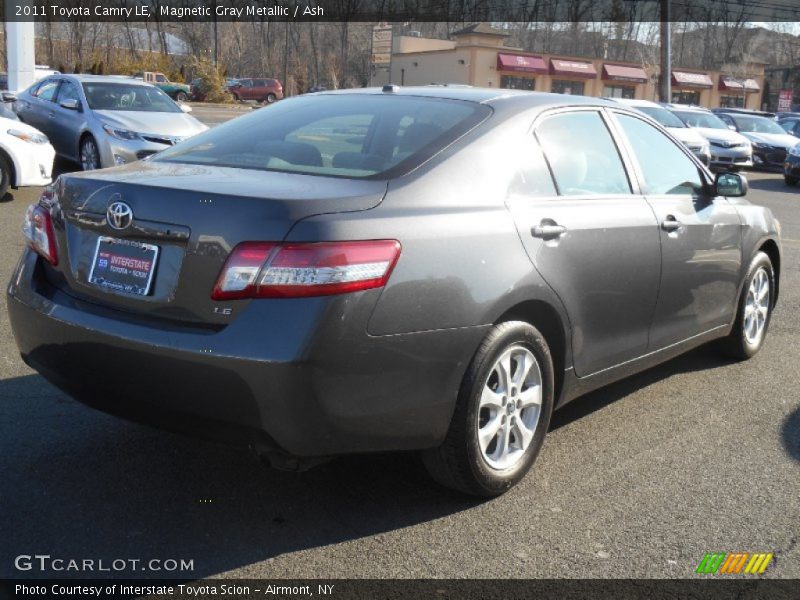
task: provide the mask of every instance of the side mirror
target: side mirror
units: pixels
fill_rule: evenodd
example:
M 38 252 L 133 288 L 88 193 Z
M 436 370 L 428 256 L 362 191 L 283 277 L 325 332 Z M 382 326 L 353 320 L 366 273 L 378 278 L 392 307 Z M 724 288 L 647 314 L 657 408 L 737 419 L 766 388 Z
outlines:
M 728 128 L 731 130 L 736 131 L 736 126 L 734 125 L 728 125 Z
M 4 103 L 12 103 L 17 101 L 17 97 L 14 93 L 8 92 L 2 92 L 1 96 Z
M 748 189 L 748 183 L 746 178 L 742 175 L 738 173 L 728 172 L 724 172 L 716 174 L 714 187 L 716 196 L 739 197 L 746 196 Z
M 60 102 L 60 106 L 64 108 L 69 110 L 80 111 L 81 107 L 80 101 L 73 99 L 68 99 Z
M 179 102 L 179 106 L 184 113 L 191 113 L 193 109 L 192 107 L 186 104 L 180 103 Z

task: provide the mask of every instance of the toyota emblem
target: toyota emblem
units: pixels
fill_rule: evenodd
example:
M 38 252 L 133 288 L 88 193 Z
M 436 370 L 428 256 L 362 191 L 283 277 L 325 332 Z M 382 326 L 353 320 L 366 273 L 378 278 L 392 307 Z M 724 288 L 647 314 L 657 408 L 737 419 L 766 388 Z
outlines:
M 125 202 L 114 202 L 107 208 L 107 221 L 110 227 L 117 230 L 121 230 L 127 228 L 132 223 L 133 217 L 132 209 Z

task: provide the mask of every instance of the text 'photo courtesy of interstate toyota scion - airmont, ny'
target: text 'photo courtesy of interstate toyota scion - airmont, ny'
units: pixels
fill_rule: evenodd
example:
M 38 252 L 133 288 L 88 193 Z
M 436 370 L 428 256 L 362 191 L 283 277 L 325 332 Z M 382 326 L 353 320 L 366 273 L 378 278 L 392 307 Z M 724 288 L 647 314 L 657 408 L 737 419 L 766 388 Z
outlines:
M 495 497 L 516 484 L 530 469 L 541 449 L 553 411 L 580 395 L 708 342 L 736 360 L 754 356 L 764 343 L 781 284 L 780 226 L 769 210 L 746 201 L 747 181 L 740 173 L 709 171 L 702 160 L 654 119 L 620 102 L 578 96 L 459 86 L 385 87 L 308 94 L 285 100 L 196 135 L 141 161 L 103 170 L 61 175 L 28 210 L 24 230 L 29 242 L 8 285 L 8 309 L 15 339 L 24 361 L 77 400 L 107 412 L 163 427 L 249 444 L 278 467 L 301 468 L 347 453 L 418 450 L 435 481 L 470 494 Z

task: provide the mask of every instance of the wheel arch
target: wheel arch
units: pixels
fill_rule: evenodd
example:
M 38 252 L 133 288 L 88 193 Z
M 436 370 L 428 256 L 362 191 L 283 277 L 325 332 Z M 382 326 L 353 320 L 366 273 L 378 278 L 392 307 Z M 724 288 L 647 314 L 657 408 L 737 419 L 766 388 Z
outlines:
M 759 244 L 758 251 L 766 253 L 772 263 L 775 277 L 775 288 L 773 296 L 773 307 L 776 305 L 779 293 L 780 283 L 780 271 L 781 261 L 780 250 L 775 240 L 771 239 L 767 239 Z
M 495 320 L 494 324 L 517 320 L 526 322 L 537 328 L 542 334 L 547 342 L 553 362 L 555 380 L 554 385 L 554 398 L 557 406 L 563 390 L 568 348 L 568 331 L 560 314 L 551 304 L 541 300 L 526 300 L 511 307 L 504 312 Z
M 11 171 L 9 175 L 9 183 L 10 187 L 16 187 L 18 184 L 18 174 L 20 171 L 19 167 L 12 153 L 7 150 L 4 146 L 0 145 L 0 154 L 9 164 Z

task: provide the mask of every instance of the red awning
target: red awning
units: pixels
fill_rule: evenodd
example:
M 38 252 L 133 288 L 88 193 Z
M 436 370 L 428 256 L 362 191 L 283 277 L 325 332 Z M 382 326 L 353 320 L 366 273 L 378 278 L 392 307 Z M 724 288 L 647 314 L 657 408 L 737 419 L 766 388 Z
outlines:
M 555 75 L 585 78 L 597 78 L 597 73 L 593 64 L 589 62 L 573 60 L 550 59 L 550 72 Z
M 707 74 L 690 72 L 674 71 L 672 73 L 672 83 L 676 85 L 683 86 L 701 88 L 713 88 L 713 82 Z
M 605 64 L 604 63 L 602 73 L 603 80 L 626 81 L 641 83 L 646 83 L 649 79 L 644 69 L 640 67 Z
M 539 56 L 529 56 L 523 55 L 498 53 L 497 58 L 497 70 L 508 71 L 546 74 L 548 71 L 547 66 L 543 58 Z
M 740 91 L 744 88 L 747 93 L 760 91 L 760 87 L 757 81 L 753 79 L 745 79 L 744 81 L 730 77 L 720 77 L 719 90 L 727 90 Z

